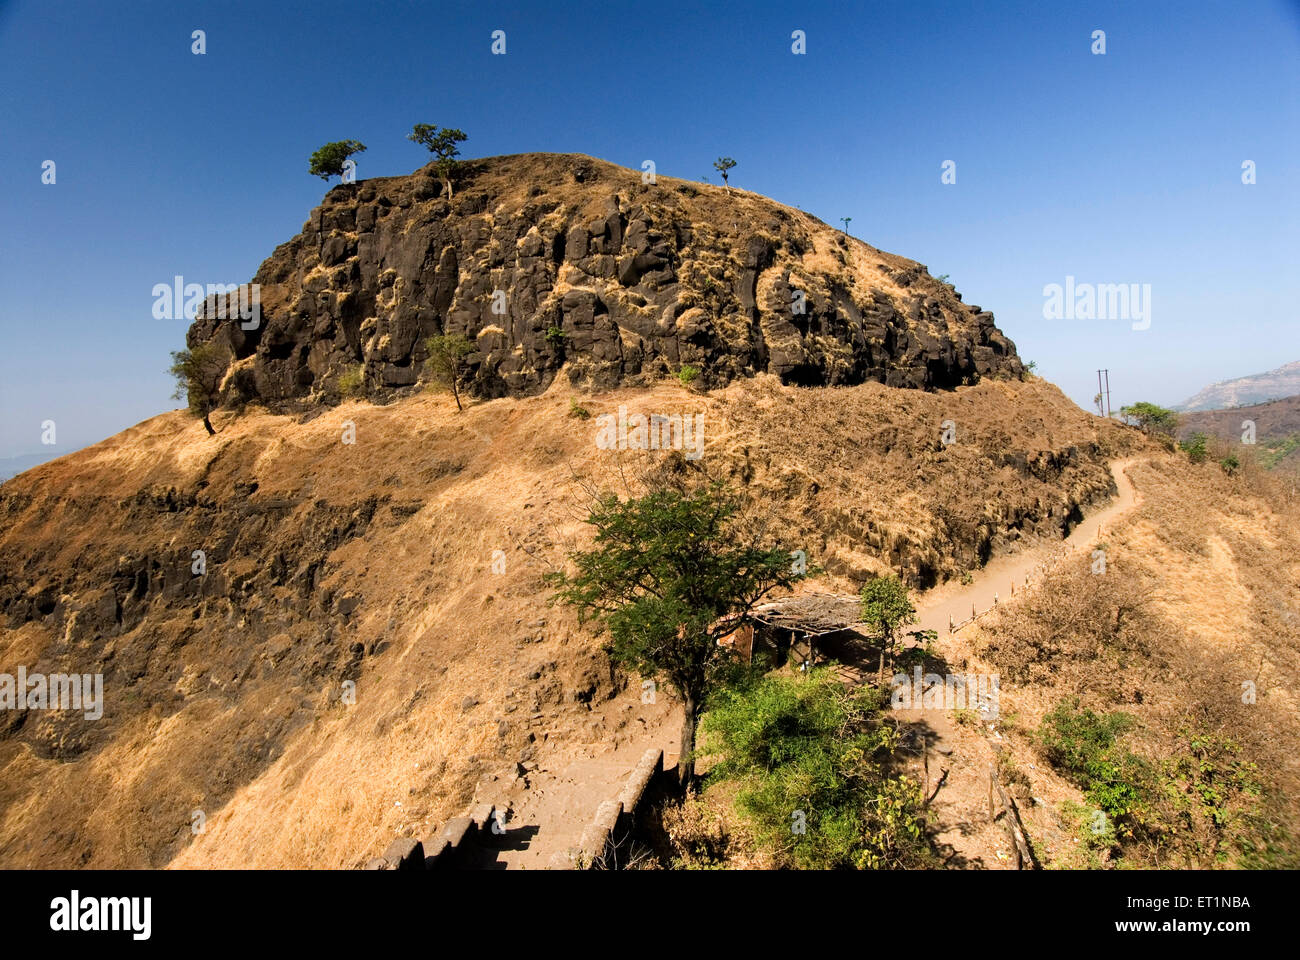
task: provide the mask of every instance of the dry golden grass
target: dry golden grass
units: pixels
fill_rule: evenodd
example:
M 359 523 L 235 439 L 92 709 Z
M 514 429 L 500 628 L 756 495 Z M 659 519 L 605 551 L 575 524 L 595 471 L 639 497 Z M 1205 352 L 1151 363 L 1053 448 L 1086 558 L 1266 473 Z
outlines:
M 1230 478 L 1213 462 L 1194 466 L 1178 454 L 1155 454 L 1129 472 L 1142 497 L 1140 505 L 1105 534 L 1106 574 L 1092 574 L 1089 557 L 1080 557 L 1004 607 L 977 631 L 980 653 L 1014 682 L 1003 684 L 1003 710 L 1017 711 L 1022 729 L 1032 729 L 1063 696 L 1078 695 L 1084 704 L 1102 712 L 1121 710 L 1136 717 L 1140 725 L 1130 738 L 1137 751 L 1157 764 L 1188 754 L 1190 740 L 1198 735 L 1230 740 L 1241 746 L 1243 758 L 1255 764 L 1268 794 L 1260 813 L 1295 837 L 1300 823 L 1300 765 L 1293 747 L 1300 739 L 1296 697 L 1300 694 L 1300 537 L 1297 533 L 1297 504 L 1277 477 L 1251 469 Z M 1013 741 L 1022 761 L 1039 760 L 1038 789 L 1052 789 L 1058 811 L 1079 795 L 1042 765 L 1027 737 Z M 1203 822 L 1191 830 L 1204 844 L 1209 834 Z M 1246 685 L 1253 685 L 1254 702 L 1248 702 Z M 1153 862 L 1160 866 L 1159 853 L 1147 851 Z M 1213 865 L 1196 859 L 1182 865 Z
M 1111 493 L 1105 459 L 1134 445 L 1131 432 L 1083 414 L 1047 383 L 988 383 L 944 394 L 861 387 L 802 391 L 763 377 L 704 395 L 671 382 L 608 394 L 576 394 L 559 382 L 543 397 L 473 403 L 460 415 L 448 396 L 424 394 L 384 407 L 352 402 L 305 417 L 218 414 L 215 438 L 182 413 L 166 414 L 6 483 L 0 493 L 0 573 L 62 596 L 55 614 L 0 631 L 0 669 L 70 666 L 106 672 L 106 719 L 89 729 L 72 721 L 34 720 L 0 738 L 0 863 L 6 866 L 353 866 L 403 832 L 417 836 L 465 807 L 481 778 L 514 762 L 533 733 L 538 756 L 581 756 L 625 735 L 574 696 L 592 684 L 614 712 L 638 699 L 602 662 L 598 639 L 561 610 L 547 609 L 540 577 L 586 538 L 584 483 L 623 490 L 649 465 L 692 471 L 699 466 L 745 490 L 773 532 L 828 571 L 813 587 L 848 589 L 869 572 L 895 567 L 917 583 L 979 565 L 981 555 L 1060 535 L 1075 507 Z M 622 404 L 635 413 L 704 413 L 706 453 L 694 466 L 677 454 L 596 449 L 596 417 Z M 122 557 L 158 561 L 137 624 L 103 635 L 68 625 L 111 582 Z M 189 552 L 197 543 L 211 548 L 210 574 L 226 577 L 226 587 L 206 595 L 187 592 Z M 323 564 L 305 599 L 294 587 L 295 568 Z M 958 444 L 938 444 L 940 421 L 958 422 Z M 338 702 L 347 679 L 358 684 L 354 707 Z M 491 574 L 492 552 L 506 553 L 507 573 Z M 574 398 L 593 413 L 588 421 L 568 416 Z M 204 833 L 190 833 L 195 809 L 207 816 Z M 348 421 L 356 425 L 355 445 L 339 442 Z M 358 597 L 353 613 L 340 613 L 338 600 Z M 647 723 L 672 724 L 666 707 Z

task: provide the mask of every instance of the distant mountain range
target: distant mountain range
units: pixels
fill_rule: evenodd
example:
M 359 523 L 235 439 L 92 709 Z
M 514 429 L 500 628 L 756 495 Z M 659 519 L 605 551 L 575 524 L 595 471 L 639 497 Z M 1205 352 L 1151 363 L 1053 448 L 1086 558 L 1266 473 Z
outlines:
M 70 451 L 66 449 L 52 449 L 48 452 L 42 453 L 27 454 L 5 458 L 0 458 L 0 483 L 40 464 L 64 455 Z
M 1295 361 L 1268 372 L 1220 382 L 1205 388 L 1186 401 L 1173 407 L 1175 411 L 1188 412 L 1224 409 L 1256 404 L 1300 394 L 1300 361 Z

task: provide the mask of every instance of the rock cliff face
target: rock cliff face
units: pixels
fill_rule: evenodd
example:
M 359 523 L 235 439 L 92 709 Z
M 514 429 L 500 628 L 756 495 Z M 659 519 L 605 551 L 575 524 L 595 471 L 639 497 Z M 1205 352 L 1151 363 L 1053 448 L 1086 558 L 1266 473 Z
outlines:
M 952 288 L 930 277 L 923 265 L 876 250 L 799 211 L 751 193 L 663 177 L 645 184 L 640 173 L 580 155 L 526 154 L 468 162 L 449 201 L 428 169 L 406 177 L 380 178 L 332 188 L 298 236 L 279 247 L 257 272 L 262 308 L 261 324 L 248 332 L 207 305 L 188 332 L 189 346 L 214 340 L 226 346 L 234 362 L 223 387 L 226 399 L 278 402 L 337 397 L 339 375 L 363 365 L 365 393 L 379 400 L 418 384 L 426 357 L 424 340 L 436 333 L 461 333 L 477 347 L 468 358 L 470 393 L 486 397 L 530 395 L 544 391 L 563 368 L 573 383 L 602 388 L 645 382 L 691 364 L 708 387 L 766 370 L 795 385 L 847 385 L 872 380 L 899 387 L 940 388 L 1023 372 L 1013 344 L 994 325 L 992 314 L 963 303 Z

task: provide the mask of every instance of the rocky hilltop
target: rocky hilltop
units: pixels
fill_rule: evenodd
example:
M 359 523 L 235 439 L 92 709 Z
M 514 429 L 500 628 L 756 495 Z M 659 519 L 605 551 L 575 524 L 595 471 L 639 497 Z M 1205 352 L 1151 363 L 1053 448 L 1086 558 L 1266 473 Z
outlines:
M 1173 409 L 1187 413 L 1233 408 L 1266 402 L 1300 394 L 1300 361 L 1294 361 L 1267 372 L 1215 383 L 1205 388 Z
M 430 334 L 459 332 L 473 342 L 468 390 L 481 398 L 543 393 L 563 368 L 574 384 L 600 388 L 638 384 L 689 364 L 700 371 L 701 385 L 713 387 L 764 371 L 794 385 L 849 385 L 872 381 L 900 387 L 946 388 L 992 376 L 1019 376 L 1023 369 L 1013 344 L 995 326 L 992 314 L 970 305 L 916 262 L 879 251 L 808 215 L 752 193 L 660 176 L 650 185 L 635 171 L 581 155 L 531 153 L 466 162 L 450 201 L 429 168 L 401 177 L 378 178 L 332 188 L 296 237 L 277 248 L 258 270 L 263 322 L 249 332 L 207 303 L 187 335 L 190 347 L 214 340 L 227 346 L 234 364 L 224 383 L 224 400 L 270 402 L 338 397 L 338 376 L 363 365 L 365 394 L 377 400 L 418 384 Z

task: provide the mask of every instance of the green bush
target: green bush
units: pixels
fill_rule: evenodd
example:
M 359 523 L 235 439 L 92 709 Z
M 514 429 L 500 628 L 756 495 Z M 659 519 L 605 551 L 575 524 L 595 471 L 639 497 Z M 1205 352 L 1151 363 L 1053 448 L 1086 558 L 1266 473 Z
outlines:
M 677 377 L 683 385 L 688 385 L 694 381 L 699 375 L 699 369 L 688 364 L 683 364 L 676 374 Z
M 575 399 L 571 398 L 570 403 L 569 411 L 568 415 L 573 418 L 585 420 L 590 418 L 591 414 L 586 408 L 578 404 Z
M 1300 432 L 1281 439 L 1271 439 L 1262 441 L 1260 453 L 1261 460 L 1267 469 L 1272 469 L 1300 445 Z
M 1204 462 L 1207 457 L 1207 447 L 1208 439 L 1207 435 L 1201 432 L 1196 432 L 1180 444 L 1181 449 L 1188 454 L 1190 461 L 1197 464 Z
M 1137 426 L 1145 432 L 1153 434 L 1171 436 L 1176 432 L 1178 424 L 1178 416 L 1175 412 L 1148 402 L 1139 402 L 1129 406 L 1121 407 L 1121 413 L 1127 422 Z
M 361 395 L 364 391 L 364 370 L 360 363 L 347 368 L 338 376 L 337 383 L 340 394 L 344 397 L 355 397 Z
M 717 695 L 703 721 L 704 752 L 719 758 L 708 779 L 738 781 L 736 804 L 757 842 L 772 854 L 778 866 L 807 869 L 916 867 L 928 863 L 932 855 L 926 835 L 921 787 L 909 778 L 890 772 L 899 737 L 894 727 L 880 721 L 881 695 L 869 688 L 846 689 L 833 672 L 821 667 L 802 677 L 780 676 L 754 677 Z
M 1123 713 L 1100 714 L 1079 708 L 1077 698 L 1063 701 L 1047 716 L 1036 734 L 1048 760 L 1084 791 L 1089 804 L 1107 814 L 1105 823 L 1093 823 L 1093 846 L 1111 837 L 1116 847 L 1142 855 L 1159 867 L 1178 859 L 1196 868 L 1220 865 L 1269 867 L 1294 866 L 1298 861 L 1287 829 L 1263 816 L 1265 796 L 1256 765 L 1243 757 L 1238 743 L 1217 734 L 1181 729 L 1157 764 L 1124 749 L 1120 741 L 1135 725 L 1135 719 Z
M 1145 798 L 1150 792 L 1150 773 L 1144 761 L 1120 746 L 1119 739 L 1134 726 L 1134 718 L 1124 713 L 1098 714 L 1088 709 L 1079 709 L 1077 698 L 1062 700 L 1045 718 L 1038 732 L 1039 741 L 1049 762 L 1085 791 L 1088 801 L 1107 814 L 1120 837 L 1131 837 L 1152 817 Z

